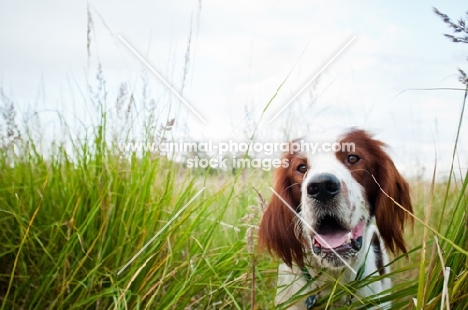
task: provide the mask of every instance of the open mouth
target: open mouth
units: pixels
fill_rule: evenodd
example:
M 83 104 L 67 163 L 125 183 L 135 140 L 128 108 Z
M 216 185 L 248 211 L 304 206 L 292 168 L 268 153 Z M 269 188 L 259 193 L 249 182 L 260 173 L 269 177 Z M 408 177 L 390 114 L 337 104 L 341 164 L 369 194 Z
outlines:
M 326 215 L 320 222 L 316 231 L 317 234 L 313 237 L 312 244 L 313 252 L 318 255 L 322 253 L 325 254 L 336 252 L 338 254 L 344 254 L 354 250 L 355 251 L 359 251 L 362 246 L 362 238 L 365 224 L 362 220 L 351 230 L 344 228 L 334 217 Z

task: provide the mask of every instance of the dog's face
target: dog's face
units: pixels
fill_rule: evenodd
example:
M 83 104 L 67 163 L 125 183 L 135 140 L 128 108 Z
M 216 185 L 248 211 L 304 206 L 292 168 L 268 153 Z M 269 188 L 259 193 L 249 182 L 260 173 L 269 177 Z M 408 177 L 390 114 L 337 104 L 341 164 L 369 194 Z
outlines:
M 302 227 L 301 231 L 308 242 L 308 248 L 312 249 L 312 254 L 320 265 L 324 267 L 339 267 L 356 260 L 367 238 L 365 231 L 371 219 L 371 205 L 367 195 L 370 191 L 375 193 L 375 187 L 373 181 L 366 185 L 366 180 L 372 180 L 371 174 L 375 165 L 373 157 L 368 151 L 368 146 L 358 140 L 356 142 L 348 141 L 352 137 L 346 137 L 337 136 L 338 141 L 332 141 L 336 151 L 313 153 L 307 153 L 307 168 L 301 186 L 301 206 L 300 219 L 297 223 Z M 325 145 L 328 141 L 323 141 L 321 145 Z
M 260 244 L 279 255 L 289 266 L 293 261 L 302 266 L 305 253 L 310 253 L 321 267 L 340 267 L 357 259 L 365 250 L 363 244 L 369 244 L 370 240 L 366 240 L 366 230 L 374 216 L 383 239 L 391 251 L 398 249 L 406 252 L 402 232 L 407 213 L 383 193 L 387 194 L 409 211 L 412 211 L 408 187 L 391 160 L 383 149 L 384 143 L 373 139 L 366 131 L 353 129 L 345 132 L 336 133 L 314 141 L 317 147 L 314 151 L 301 149 L 284 155 L 290 166 L 278 170 L 275 190 L 281 197 L 273 196 L 260 225 Z M 301 139 L 292 143 L 301 143 Z

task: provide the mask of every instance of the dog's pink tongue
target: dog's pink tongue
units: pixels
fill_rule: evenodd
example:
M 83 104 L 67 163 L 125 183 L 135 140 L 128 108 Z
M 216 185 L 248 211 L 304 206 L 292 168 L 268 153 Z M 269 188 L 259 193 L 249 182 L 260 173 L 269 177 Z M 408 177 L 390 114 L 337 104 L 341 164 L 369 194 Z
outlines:
M 338 247 L 342 245 L 346 242 L 348 236 L 348 232 L 337 232 L 333 233 L 324 235 L 318 234 L 314 237 L 314 240 L 320 244 L 323 248 L 334 248 Z

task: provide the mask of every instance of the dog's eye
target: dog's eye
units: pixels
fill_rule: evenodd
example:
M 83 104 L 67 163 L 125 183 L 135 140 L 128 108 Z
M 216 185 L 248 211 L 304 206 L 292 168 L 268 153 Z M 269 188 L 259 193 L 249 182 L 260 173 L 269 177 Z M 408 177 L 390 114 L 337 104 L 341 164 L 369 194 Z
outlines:
M 356 155 L 348 155 L 347 160 L 349 164 L 355 164 L 360 161 L 360 157 Z
M 298 166 L 296 170 L 301 173 L 305 173 L 307 170 L 307 169 L 306 165 L 302 164 Z

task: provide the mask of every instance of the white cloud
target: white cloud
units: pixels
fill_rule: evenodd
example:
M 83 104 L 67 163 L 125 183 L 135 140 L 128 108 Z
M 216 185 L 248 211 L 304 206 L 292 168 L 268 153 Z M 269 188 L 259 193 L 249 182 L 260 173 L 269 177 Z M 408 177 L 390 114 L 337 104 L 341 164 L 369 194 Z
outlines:
M 285 130 L 299 134 L 312 126 L 332 124 L 358 125 L 378 130 L 384 139 L 405 150 L 417 149 L 422 162 L 430 164 L 423 154 L 431 144 L 433 133 L 444 150 L 452 143 L 461 101 L 460 94 L 455 92 L 412 91 L 411 88 L 458 87 L 455 68 L 466 65 L 466 50 L 446 40 L 441 34 L 449 30 L 431 10 L 433 5 L 456 19 L 467 9 L 460 4 L 442 2 L 378 3 L 371 1 L 352 3 L 346 1 L 325 3 L 306 1 L 238 1 L 234 3 L 218 1 L 179 1 L 158 2 L 138 1 L 99 1 L 90 5 L 94 23 L 91 62 L 89 69 L 86 45 L 87 3 L 54 1 L 48 6 L 22 1 L 3 4 L 0 10 L 0 28 L 9 30 L 0 32 L 0 74 L 4 88 L 9 88 L 24 109 L 35 101 L 42 78 L 47 95 L 41 109 L 64 105 L 63 109 L 85 114 L 90 108 L 80 106 L 79 91 L 86 92 L 86 76 L 93 82 L 94 72 L 98 60 L 102 63 L 109 93 L 117 92 L 119 83 L 125 79 L 139 92 L 143 65 L 112 35 L 120 34 L 134 46 L 176 89 L 180 89 L 190 27 L 192 31 L 191 55 L 184 95 L 210 123 L 205 127 L 149 73 L 149 85 L 154 96 L 160 98 L 161 104 L 174 104 L 181 118 L 187 119 L 193 135 L 199 137 L 242 135 L 250 129 L 252 120 L 258 120 L 262 110 L 290 71 L 290 76 L 267 112 L 266 122 L 292 97 L 351 36 L 356 35 L 356 40 L 319 78 L 315 83 L 293 102 L 286 112 L 283 120 L 270 125 L 263 124 L 259 136 L 281 135 Z M 246 117 L 246 110 L 255 112 Z M 402 161 L 409 161 L 409 157 L 402 156 Z M 465 125 L 462 135 L 468 135 Z

